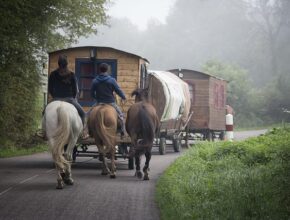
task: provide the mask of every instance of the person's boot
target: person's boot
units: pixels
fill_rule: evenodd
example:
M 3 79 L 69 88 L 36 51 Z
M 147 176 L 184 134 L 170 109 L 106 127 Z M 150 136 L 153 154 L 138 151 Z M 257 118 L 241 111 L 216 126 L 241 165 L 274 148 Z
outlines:
M 80 139 L 85 140 L 89 138 L 90 136 L 89 135 L 87 123 L 87 117 L 83 117 L 85 118 L 82 118 L 83 126 L 83 130 L 81 136 L 80 134 Z
M 42 129 L 40 129 L 36 132 L 36 136 L 42 138 L 44 140 L 48 139 L 46 137 L 46 132 Z
M 90 136 L 89 136 L 87 127 L 85 126 L 83 130 L 81 135 L 81 139 L 84 140 L 88 139 Z
M 120 135 L 121 133 L 121 138 L 122 140 L 125 134 L 126 129 L 125 128 L 125 124 L 123 120 L 119 120 L 121 121 L 121 128 Z

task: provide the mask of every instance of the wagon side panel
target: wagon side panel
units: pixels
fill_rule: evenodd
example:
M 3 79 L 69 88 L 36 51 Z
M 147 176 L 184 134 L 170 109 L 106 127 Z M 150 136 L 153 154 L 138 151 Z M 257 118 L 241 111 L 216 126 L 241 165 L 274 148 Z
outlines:
M 209 94 L 210 98 L 209 100 L 210 108 L 209 115 L 210 119 L 209 123 L 209 127 L 211 130 L 224 131 L 225 129 L 225 117 L 226 97 L 226 81 L 221 80 L 214 78 L 210 78 L 210 89 Z
M 192 103 L 192 111 L 194 112 L 189 124 L 189 128 L 198 130 L 201 129 L 208 129 L 209 125 L 210 118 L 209 111 L 209 83 L 208 79 L 190 79 L 186 81 L 191 85 L 192 85 L 192 94 L 193 98 Z

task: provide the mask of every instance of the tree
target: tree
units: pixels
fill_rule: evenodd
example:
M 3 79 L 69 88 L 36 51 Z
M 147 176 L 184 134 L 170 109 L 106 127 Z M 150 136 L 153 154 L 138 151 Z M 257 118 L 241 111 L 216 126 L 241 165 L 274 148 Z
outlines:
M 273 122 L 278 122 L 285 121 L 289 123 L 290 121 L 290 113 L 289 115 L 290 107 L 290 95 L 289 97 L 290 91 L 290 75 L 279 75 L 279 76 L 275 78 L 275 80 L 267 85 L 264 90 L 265 100 L 265 106 L 266 114 L 271 118 Z
M 46 55 L 47 51 L 62 48 L 77 40 L 79 36 L 86 35 L 97 31 L 97 24 L 105 24 L 107 17 L 105 13 L 106 0 L 44 0 L 40 1 L 28 0 L 14 0 L 8 1 L 0 0 L 0 87 L 0 145 L 1 147 L 15 141 L 21 143 L 28 139 L 35 126 L 35 120 L 37 97 L 39 86 L 39 67 Z
M 287 38 L 289 38 L 289 33 L 285 32 L 285 29 L 289 29 L 289 22 L 290 2 L 287 0 L 256 0 L 252 1 L 244 1 L 247 3 L 248 13 L 252 22 L 254 22 L 255 28 L 255 35 L 253 40 L 257 42 L 258 39 L 259 43 L 256 44 L 262 52 L 261 52 L 268 61 L 264 59 L 264 62 L 269 64 L 269 69 L 265 71 L 264 76 L 267 76 L 267 78 L 274 79 L 273 76 L 281 74 L 281 70 L 280 66 L 282 65 L 281 61 L 279 62 L 281 52 L 285 46 L 289 49 L 284 43 L 282 34 L 287 35 Z
M 235 124 L 241 127 L 245 127 L 256 126 L 262 123 L 259 112 L 260 107 L 262 104 L 262 98 L 259 91 L 254 89 L 250 80 L 249 81 L 248 72 L 239 67 L 235 65 L 221 63 L 221 62 L 212 60 L 205 63 L 203 67 L 203 71 L 215 76 L 225 79 L 228 83 L 227 88 L 227 103 L 234 108 L 235 114 Z

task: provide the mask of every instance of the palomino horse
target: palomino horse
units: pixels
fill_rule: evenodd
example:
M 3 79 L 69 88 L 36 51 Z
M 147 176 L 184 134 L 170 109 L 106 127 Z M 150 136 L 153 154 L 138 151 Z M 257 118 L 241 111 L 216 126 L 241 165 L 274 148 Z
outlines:
M 68 185 L 73 185 L 73 181 L 71 173 L 71 167 L 72 153 L 78 139 L 83 129 L 83 125 L 80 117 L 78 113 L 76 108 L 71 104 L 63 101 L 54 101 L 49 103 L 46 107 L 42 122 L 45 129 L 46 134 L 54 162 L 56 166 L 57 174 L 57 189 L 61 189 L 64 187 L 64 183 Z M 66 151 L 65 149 L 66 144 Z
M 143 175 L 140 169 L 140 158 L 142 153 L 145 153 L 146 160 L 143 168 L 144 176 L 143 180 L 149 180 L 148 169 L 149 171 L 149 164 L 151 157 L 151 152 L 155 135 L 157 133 L 159 126 L 159 119 L 156 112 L 154 106 L 147 101 L 148 93 L 147 89 L 135 89 L 131 95 L 134 96 L 135 94 L 135 102 L 129 109 L 127 113 L 126 128 L 127 132 L 131 138 L 131 144 L 132 142 L 131 151 L 135 154 L 136 176 L 141 179 Z
M 96 145 L 103 163 L 102 175 L 107 175 L 109 172 L 112 179 L 116 177 L 115 171 L 116 173 L 115 160 L 115 151 L 117 131 L 117 120 L 118 116 L 116 111 L 114 107 L 110 105 L 106 104 L 99 104 L 92 109 L 89 115 L 88 121 L 89 135 L 95 139 Z M 106 158 L 108 155 L 111 159 L 111 169 L 109 169 L 107 163 Z

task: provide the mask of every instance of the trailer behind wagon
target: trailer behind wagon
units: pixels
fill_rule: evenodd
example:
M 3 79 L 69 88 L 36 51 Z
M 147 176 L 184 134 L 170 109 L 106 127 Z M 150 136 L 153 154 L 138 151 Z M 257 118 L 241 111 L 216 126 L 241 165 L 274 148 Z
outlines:
M 209 74 L 193 70 L 185 69 L 171 69 L 173 70 L 168 70 L 178 76 L 188 83 L 190 92 L 191 106 L 192 110 L 194 113 L 188 124 L 188 132 L 195 136 L 200 136 L 204 140 L 212 140 L 216 137 L 223 139 L 224 137 L 226 122 L 225 123 L 226 107 L 226 103 L 227 81 Z
M 146 82 L 148 89 L 149 97 L 149 101 L 155 107 L 160 120 L 160 126 L 159 131 L 156 138 L 156 144 L 159 148 L 160 154 L 165 154 L 166 150 L 166 140 L 171 140 L 175 152 L 179 152 L 181 147 L 181 133 L 185 131 L 186 124 L 189 122 L 189 118 L 193 115 L 189 112 L 191 107 L 190 100 L 189 88 L 186 83 L 172 73 L 165 71 L 149 71 L 148 78 Z

